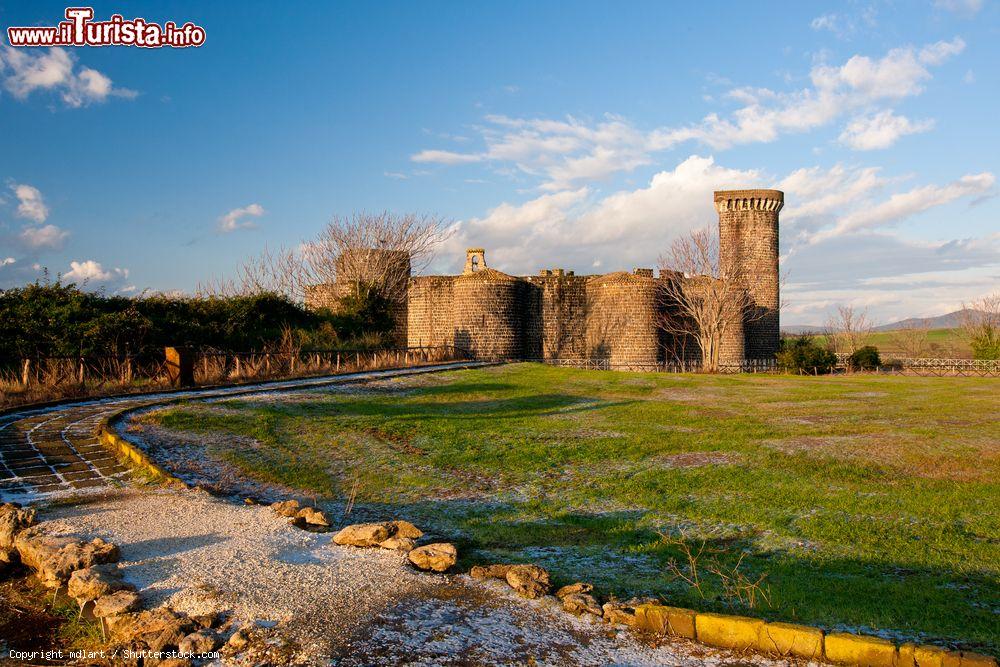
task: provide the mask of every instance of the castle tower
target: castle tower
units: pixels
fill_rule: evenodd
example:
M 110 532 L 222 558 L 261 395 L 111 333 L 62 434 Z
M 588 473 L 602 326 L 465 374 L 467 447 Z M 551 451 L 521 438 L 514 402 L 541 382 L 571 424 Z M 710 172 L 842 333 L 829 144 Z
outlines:
M 719 215 L 720 265 L 723 278 L 735 277 L 751 295 L 752 305 L 744 323 L 744 354 L 746 359 L 771 359 L 777 353 L 780 340 L 779 307 L 779 213 L 783 205 L 784 192 L 776 190 L 736 190 L 714 192 L 714 203 Z

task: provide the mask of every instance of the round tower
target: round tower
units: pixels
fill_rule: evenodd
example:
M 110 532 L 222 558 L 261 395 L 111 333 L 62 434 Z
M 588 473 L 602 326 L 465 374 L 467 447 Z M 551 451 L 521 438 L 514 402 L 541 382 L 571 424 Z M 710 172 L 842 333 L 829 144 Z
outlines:
M 455 278 L 453 285 L 453 321 L 455 346 L 469 351 L 473 357 L 481 359 L 515 359 L 520 357 L 521 351 L 520 338 L 519 279 L 490 268 L 478 268 Z
M 658 363 L 659 339 L 657 300 L 657 287 L 650 271 L 640 269 L 635 273 L 619 272 L 593 278 L 588 282 L 587 289 L 590 311 L 587 320 L 587 354 L 589 358 L 607 360 L 613 368 L 626 370 L 631 368 L 642 370 Z
M 780 342 L 779 310 L 780 306 L 779 281 L 779 213 L 783 205 L 784 193 L 777 190 L 734 190 L 714 192 L 714 203 L 719 215 L 720 261 L 721 276 L 725 279 L 734 280 L 748 291 L 751 303 L 743 323 L 745 359 L 772 359 L 777 352 Z

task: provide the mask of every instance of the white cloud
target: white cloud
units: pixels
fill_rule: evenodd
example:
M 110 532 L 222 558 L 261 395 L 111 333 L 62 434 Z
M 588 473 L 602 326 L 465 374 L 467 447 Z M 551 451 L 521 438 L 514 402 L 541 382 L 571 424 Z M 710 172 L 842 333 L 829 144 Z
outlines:
M 248 229 L 255 228 L 256 224 L 250 220 L 245 219 L 249 217 L 259 217 L 264 215 L 265 211 L 263 207 L 255 202 L 245 207 L 233 209 L 218 219 L 218 227 L 221 232 L 226 233 L 232 232 L 241 229 Z
M 47 249 L 57 249 L 62 246 L 63 241 L 69 236 L 70 233 L 52 224 L 48 224 L 37 227 L 27 226 L 23 228 L 19 236 L 23 244 L 29 248 L 36 250 Z
M 37 90 L 47 90 L 57 92 L 65 105 L 75 108 L 85 106 L 95 102 L 104 102 L 110 95 L 132 99 L 137 95 L 135 91 L 123 88 L 116 88 L 108 76 L 89 67 L 76 68 L 76 57 L 66 50 L 56 47 L 45 50 L 24 50 L 0 45 L 0 76 L 6 89 L 17 99 L 25 99 Z
M 491 265 L 508 272 L 533 273 L 556 262 L 567 268 L 601 266 L 607 270 L 628 269 L 641 265 L 653 266 L 657 257 L 673 237 L 709 223 L 716 218 L 711 198 L 713 190 L 727 187 L 752 186 L 763 182 L 763 178 L 757 171 L 731 169 L 717 165 L 711 157 L 690 156 L 671 170 L 662 171 L 653 176 L 647 187 L 619 192 L 595 200 L 589 187 L 548 193 L 521 204 L 504 203 L 491 210 L 487 216 L 460 222 L 439 263 L 440 270 L 452 270 L 463 257 L 462 249 L 473 244 L 489 248 Z
M 934 125 L 933 120 L 912 121 L 904 116 L 896 115 L 889 109 L 875 114 L 856 117 L 845 128 L 839 137 L 840 142 L 855 150 L 867 150 L 884 149 L 890 147 L 902 136 L 925 132 L 931 129 Z
M 82 283 L 85 282 L 92 285 L 127 279 L 129 273 L 128 269 L 116 268 L 105 270 L 100 263 L 93 260 L 80 261 L 70 261 L 70 270 L 62 276 L 67 281 Z
M 845 144 L 864 150 L 888 145 L 904 135 L 928 130 L 932 121 L 913 121 L 895 114 L 885 105 L 920 94 L 932 76 L 929 67 L 939 65 L 965 48 L 964 40 L 957 38 L 920 47 L 894 48 L 878 59 L 857 54 L 838 66 L 820 62 L 810 70 L 810 86 L 784 93 L 766 88 L 738 87 L 727 91 L 726 98 L 740 105 L 729 114 L 715 112 L 690 125 L 641 130 L 619 116 L 609 115 L 595 123 L 571 117 L 556 120 L 541 118 L 529 119 L 495 115 L 485 117 L 485 124 L 478 128 L 486 149 L 478 151 L 423 150 L 411 156 L 413 162 L 455 165 L 487 162 L 500 172 L 508 162 L 520 173 L 543 179 L 539 188 L 549 191 L 578 188 L 583 184 L 652 163 L 652 155 L 692 140 L 720 150 L 742 144 L 773 141 L 783 134 L 804 132 L 830 124 L 849 113 L 865 112 L 849 124 L 842 136 Z
M 983 7 L 983 0 L 935 0 L 935 6 L 945 10 L 968 16 L 973 16 Z
M 410 157 L 412 161 L 420 163 L 436 163 L 450 165 L 463 164 L 479 162 L 485 159 L 485 155 L 473 154 L 467 154 L 444 150 L 423 150 Z
M 12 257 L 7 257 L 0 260 L 0 267 L 11 265 L 16 263 L 16 259 Z
M 20 217 L 31 220 L 37 223 L 44 223 L 48 216 L 48 208 L 44 202 L 42 195 L 38 189 L 32 186 L 25 184 L 16 184 L 11 186 L 19 202 L 17 212 Z
M 821 231 L 812 237 L 811 242 L 815 243 L 830 238 L 852 232 L 897 224 L 901 221 L 932 208 L 946 204 L 961 198 L 985 194 L 993 189 L 995 177 L 992 173 L 984 172 L 964 176 L 957 180 L 944 185 L 930 185 L 914 188 L 908 191 L 891 195 L 888 199 L 871 206 L 863 206 L 839 218 L 831 228 Z

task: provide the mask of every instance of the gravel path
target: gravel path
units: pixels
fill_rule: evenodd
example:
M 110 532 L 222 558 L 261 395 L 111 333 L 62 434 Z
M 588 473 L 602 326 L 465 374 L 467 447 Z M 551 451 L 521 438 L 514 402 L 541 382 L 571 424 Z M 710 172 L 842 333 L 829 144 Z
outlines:
M 227 613 L 239 624 L 254 622 L 275 627 L 298 644 L 305 664 L 372 665 L 484 665 L 507 664 L 646 665 L 781 665 L 790 663 L 714 650 L 685 641 L 669 641 L 656 647 L 644 644 L 631 632 L 567 615 L 553 602 L 521 600 L 502 584 L 477 582 L 464 575 L 431 575 L 414 571 L 398 553 L 332 545 L 329 535 L 296 530 L 266 507 L 241 505 L 212 497 L 204 491 L 164 490 L 121 490 L 91 496 L 81 503 L 54 505 L 42 512 L 47 532 L 102 537 L 120 545 L 127 579 L 137 585 L 147 605 L 165 603 L 194 615 L 211 611 Z

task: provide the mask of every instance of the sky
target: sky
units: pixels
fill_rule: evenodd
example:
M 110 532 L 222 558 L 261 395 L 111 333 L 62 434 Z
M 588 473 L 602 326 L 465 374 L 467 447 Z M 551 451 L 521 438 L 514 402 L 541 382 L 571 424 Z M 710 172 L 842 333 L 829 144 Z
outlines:
M 294 247 L 315 236 L 332 217 L 379 210 L 440 215 L 454 231 L 425 272 L 459 272 L 467 246 L 484 246 L 489 266 L 517 275 L 558 267 L 588 274 L 655 266 L 674 238 L 717 221 L 712 190 L 769 186 L 786 192 L 780 225 L 784 324 L 821 324 L 836 305 L 853 304 L 879 322 L 941 314 L 1000 289 L 1000 127 L 1000 3 L 989 0 L 898 0 L 894 2 L 696 3 L 417 2 L 349 3 L 95 3 L 97 21 L 116 13 L 157 23 L 190 21 L 206 29 L 204 46 L 184 49 L 125 47 L 16 48 L 0 45 L 0 288 L 24 284 L 47 272 L 110 293 L 195 291 L 199 284 L 233 275 L 241 262 L 266 248 Z M 54 25 L 64 18 L 65 4 L 0 0 L 0 27 Z

